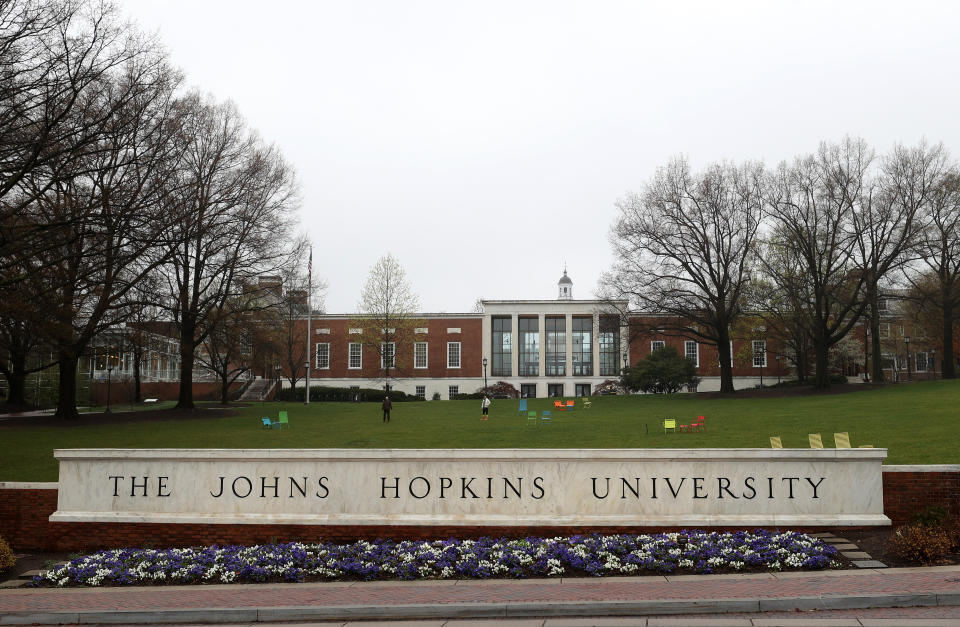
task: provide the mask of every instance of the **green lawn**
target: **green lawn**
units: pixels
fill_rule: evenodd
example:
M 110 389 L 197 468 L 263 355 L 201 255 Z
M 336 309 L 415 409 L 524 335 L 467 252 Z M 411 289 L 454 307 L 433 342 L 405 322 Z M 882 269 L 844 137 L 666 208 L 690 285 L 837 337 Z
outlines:
M 243 408 L 239 416 L 193 420 L 164 420 L 160 409 L 157 421 L 103 426 L 83 426 L 83 420 L 64 427 L 0 428 L 0 481 L 56 481 L 58 468 L 51 451 L 56 448 L 116 447 L 121 448 L 535 448 L 637 448 L 768 447 L 771 434 L 781 436 L 785 447 L 807 448 L 807 433 L 821 432 L 826 447 L 833 447 L 833 432 L 848 431 L 853 445 L 869 444 L 890 449 L 887 464 L 960 464 L 960 449 L 956 432 L 960 415 L 960 381 L 930 381 L 846 394 L 783 398 L 739 398 L 705 399 L 696 395 L 607 397 L 594 398 L 592 409 L 554 413 L 553 425 L 531 424 L 516 412 L 518 401 L 494 401 L 489 421 L 480 422 L 480 401 L 396 403 L 390 424 L 382 424 L 379 403 L 322 403 L 273 403 Z M 670 416 L 684 423 L 705 414 L 707 431 L 699 433 L 664 433 L 659 421 Z M 292 428 L 280 431 L 261 429 L 260 415 L 275 415 L 280 408 L 289 411 Z M 551 399 L 531 399 L 530 409 L 552 409 Z

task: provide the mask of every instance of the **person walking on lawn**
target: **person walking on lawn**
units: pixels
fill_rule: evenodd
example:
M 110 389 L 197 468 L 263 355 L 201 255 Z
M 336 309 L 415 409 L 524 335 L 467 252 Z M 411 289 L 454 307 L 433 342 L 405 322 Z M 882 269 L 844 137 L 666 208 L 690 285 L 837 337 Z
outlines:
M 491 403 L 489 397 L 485 395 L 482 401 L 482 415 L 481 420 L 488 420 L 489 407 Z
M 383 416 L 383 422 L 390 422 L 390 414 L 392 407 L 392 403 L 389 396 L 385 396 L 384 400 L 382 404 Z

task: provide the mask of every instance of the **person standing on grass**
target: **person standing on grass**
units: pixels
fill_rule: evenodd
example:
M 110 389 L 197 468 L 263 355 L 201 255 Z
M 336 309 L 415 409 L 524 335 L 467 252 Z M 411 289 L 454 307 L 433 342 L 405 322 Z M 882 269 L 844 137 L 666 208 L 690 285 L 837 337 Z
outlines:
M 383 422 L 390 422 L 390 414 L 392 407 L 392 403 L 389 396 L 385 396 L 384 400 L 382 404 L 383 416 Z
M 481 420 L 488 420 L 488 416 L 489 408 L 491 402 L 488 396 L 484 395 L 482 402 L 482 415 Z

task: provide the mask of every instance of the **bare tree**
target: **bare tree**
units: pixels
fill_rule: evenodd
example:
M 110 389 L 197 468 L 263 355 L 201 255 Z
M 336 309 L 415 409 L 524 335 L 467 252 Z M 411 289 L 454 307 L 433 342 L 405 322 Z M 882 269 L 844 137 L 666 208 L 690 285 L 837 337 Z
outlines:
M 880 315 L 878 304 L 882 284 L 889 281 L 891 274 L 905 262 L 907 254 L 915 245 L 922 226 L 922 219 L 946 168 L 946 155 L 942 145 L 929 146 L 922 141 L 917 147 L 909 148 L 897 144 L 891 154 L 883 159 L 881 177 L 872 185 L 866 185 L 860 201 L 853 206 L 852 225 L 857 236 L 857 259 L 865 277 L 865 295 L 872 338 L 872 369 L 875 381 L 881 383 L 884 379 L 879 329 Z
M 77 0 L 0 0 L 0 226 L 0 281 L 19 281 L 22 277 L 17 271 L 35 271 L 38 261 L 54 263 L 60 240 L 70 229 L 62 222 L 37 221 L 30 209 L 42 195 L 83 172 L 90 154 L 103 139 L 104 130 L 112 127 L 133 106 L 130 99 L 142 96 L 141 86 L 129 74 L 143 72 L 149 61 L 162 64 L 162 57 L 154 53 L 155 44 L 119 21 L 116 9 L 109 3 Z M 106 88 L 113 88 L 109 99 L 101 96 Z M 127 74 L 128 81 L 116 81 L 119 74 Z
M 612 304 L 623 299 L 647 312 L 668 314 L 656 324 L 664 332 L 689 338 L 716 346 L 720 357 L 721 392 L 734 392 L 730 350 L 730 327 L 742 313 L 744 291 L 749 281 L 754 262 L 754 247 L 760 226 L 763 207 L 763 168 L 759 163 L 731 164 L 714 164 L 701 173 L 693 173 L 685 159 L 678 158 L 659 170 L 640 195 L 630 195 L 618 203 L 620 214 L 612 229 L 610 238 L 617 261 L 613 269 L 602 277 L 601 295 Z
M 412 347 L 415 335 L 416 320 L 415 315 L 419 308 L 419 302 L 407 280 L 405 270 L 389 252 L 372 267 L 362 292 L 357 315 L 353 322 L 361 331 L 359 339 L 363 345 L 374 350 L 380 358 L 380 376 L 388 390 L 396 371 L 403 371 L 406 366 L 395 350 L 398 345 Z
M 180 219 L 173 233 L 166 275 L 171 299 L 164 304 L 172 313 L 180 334 L 180 375 L 179 408 L 194 408 L 192 388 L 194 360 L 197 349 L 214 329 L 218 321 L 217 312 L 222 310 L 231 298 L 242 293 L 245 285 L 254 284 L 257 274 L 272 273 L 286 264 L 290 253 L 291 212 L 296 206 L 296 187 L 292 170 L 274 147 L 267 146 L 247 128 L 233 105 L 215 103 L 192 93 L 180 102 L 185 120 L 182 135 L 184 157 L 178 169 L 168 182 L 174 191 L 165 207 Z
M 775 224 L 763 258 L 763 266 L 769 279 L 782 294 L 788 294 L 797 307 L 797 322 L 805 328 L 811 339 L 815 355 L 815 387 L 829 387 L 828 364 L 829 349 L 843 338 L 860 319 L 866 304 L 864 296 L 867 275 L 854 259 L 860 242 L 854 225 L 854 216 L 870 198 L 865 186 L 873 154 L 862 141 L 848 138 L 840 144 L 821 144 L 816 154 L 798 158 L 791 165 L 781 164 L 771 178 L 767 207 Z
M 939 312 L 942 332 L 943 377 L 947 379 L 956 378 L 956 356 L 954 352 L 954 326 L 960 318 L 960 170 L 954 165 L 941 174 L 924 212 L 924 227 L 918 246 L 918 255 L 921 266 L 927 266 L 923 272 L 914 271 L 909 274 L 915 291 L 922 296 L 921 304 L 926 308 Z
M 159 52 L 147 50 L 124 65 L 121 71 L 89 86 L 82 107 L 74 110 L 77 116 L 107 117 L 98 137 L 87 145 L 86 152 L 60 169 L 60 176 L 54 180 L 38 169 L 24 176 L 21 183 L 34 199 L 24 214 L 28 223 L 42 225 L 42 246 L 27 246 L 20 263 L 30 268 L 23 275 L 37 306 L 48 315 L 47 336 L 55 349 L 59 370 L 58 417 L 78 418 L 75 401 L 78 358 L 95 335 L 127 318 L 130 295 L 164 261 L 164 240 L 174 218 L 160 209 L 165 192 L 162 184 L 176 158 L 171 152 L 174 132 L 171 104 L 179 76 L 170 70 Z

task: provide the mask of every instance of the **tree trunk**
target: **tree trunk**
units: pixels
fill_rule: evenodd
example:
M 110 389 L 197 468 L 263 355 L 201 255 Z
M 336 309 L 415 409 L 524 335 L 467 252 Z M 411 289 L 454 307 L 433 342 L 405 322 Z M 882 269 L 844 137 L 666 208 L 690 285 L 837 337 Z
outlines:
M 134 379 L 134 403 L 140 403 L 142 399 L 141 396 L 141 382 L 140 359 L 139 355 L 134 351 L 133 375 Z
M 188 337 L 193 338 L 193 328 L 188 329 L 184 325 L 183 333 L 180 345 L 180 357 L 181 359 L 180 370 L 179 394 L 176 409 L 195 409 L 193 399 L 192 385 L 194 362 L 192 341 L 183 339 Z
M 8 384 L 8 393 L 7 404 L 11 406 L 26 406 L 26 381 L 27 377 L 24 366 L 16 362 L 12 364 L 12 368 L 6 376 Z
M 871 344 L 872 358 L 871 356 L 873 381 L 876 383 L 881 383 L 885 381 L 885 377 L 883 369 L 881 340 L 880 335 L 880 316 L 875 292 L 870 298 L 870 319 L 869 319 L 871 338 Z
M 59 379 L 57 408 L 55 415 L 60 418 L 70 420 L 75 420 L 79 418 L 79 413 L 76 406 L 76 393 L 78 358 L 74 355 L 65 352 L 59 352 L 58 359 Z
M 725 330 L 721 330 L 719 334 L 717 347 L 720 366 L 720 392 L 725 393 L 734 393 L 735 391 L 733 380 L 733 374 L 731 349 L 729 335 Z
M 943 332 L 942 377 L 945 379 L 952 379 L 956 378 L 956 361 L 953 348 L 954 342 L 953 326 L 954 322 L 954 313 L 952 300 L 950 300 L 949 295 L 945 295 L 942 300 L 943 304 Z
M 814 387 L 818 389 L 824 389 L 830 387 L 828 367 L 828 347 L 821 337 L 815 340 L 815 370 Z

